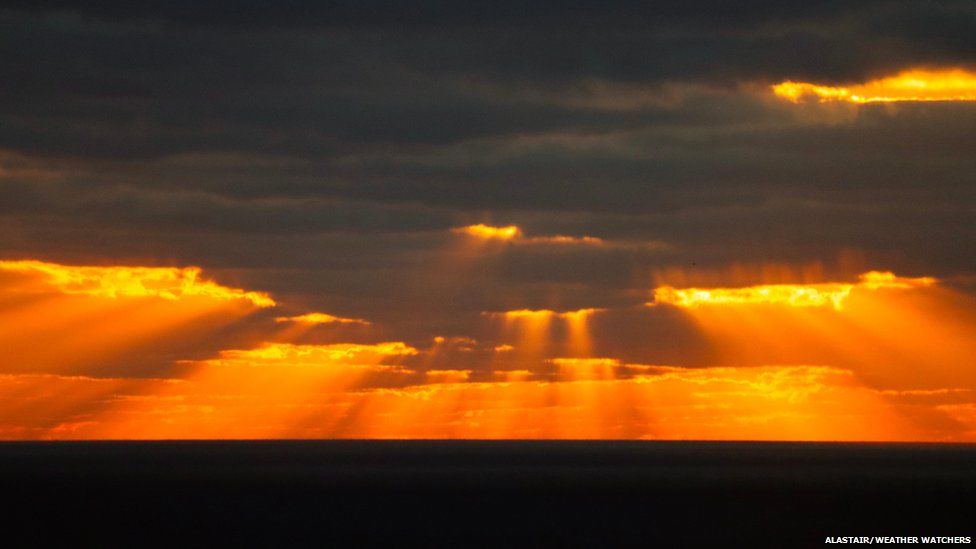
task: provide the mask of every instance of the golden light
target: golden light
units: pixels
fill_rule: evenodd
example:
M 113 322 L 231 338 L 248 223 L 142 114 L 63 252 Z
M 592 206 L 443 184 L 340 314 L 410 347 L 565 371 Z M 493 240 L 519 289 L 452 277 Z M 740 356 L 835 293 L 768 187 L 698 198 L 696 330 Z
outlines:
M 532 371 L 524 369 L 517 369 L 515 370 L 494 370 L 492 373 L 495 379 L 502 382 L 513 382 L 526 381 L 534 377 L 534 373 Z
M 135 356 L 151 348 L 158 352 L 185 348 L 188 342 L 199 341 L 261 308 L 274 305 L 268 294 L 227 287 L 201 277 L 199 268 L 111 267 L 73 266 L 27 260 L 0 262 L 0 347 L 5 351 L 0 372 L 105 373 L 107 364 L 117 370 L 127 356 Z M 142 366 L 143 358 L 131 368 Z
M 772 90 L 778 97 L 794 102 L 799 102 L 809 97 L 823 102 L 840 101 L 860 104 L 880 102 L 923 102 L 976 101 L 976 73 L 961 69 L 912 69 L 903 71 L 895 75 L 862 83 L 845 86 L 831 86 L 805 82 L 786 81 L 772 86 Z
M 370 322 L 363 319 L 355 318 L 347 318 L 319 312 L 314 312 L 301 315 L 285 317 L 276 317 L 275 321 L 281 323 L 295 323 L 308 325 L 331 324 L 353 324 L 370 325 Z
M 677 289 L 670 287 L 657 288 L 654 293 L 655 303 L 666 303 L 682 307 L 694 307 L 706 305 L 754 304 L 759 303 L 781 304 L 797 307 L 823 306 L 830 304 L 837 309 L 853 288 L 853 284 L 818 284 L 801 286 L 795 285 L 768 285 L 740 288 L 714 288 L 710 289 L 694 288 Z
M 62 293 L 110 298 L 129 297 L 156 297 L 169 300 L 178 300 L 185 297 L 204 297 L 221 300 L 246 300 L 259 307 L 271 307 L 276 303 L 265 293 L 226 287 L 200 277 L 201 271 L 200 267 L 191 267 L 89 266 L 74 266 L 32 260 L 0 261 L 0 271 L 42 276 L 44 284 Z
M 453 229 L 453 231 L 475 237 L 486 239 L 492 239 L 511 240 L 520 236 L 521 232 L 520 228 L 514 225 L 504 226 L 499 227 L 482 224 L 476 224 Z
M 373 364 L 387 357 L 416 355 L 418 350 L 402 342 L 384 342 L 373 344 L 341 343 L 322 345 L 301 345 L 286 343 L 267 343 L 254 349 L 222 351 L 218 358 L 208 360 L 199 363 L 210 366 L 253 366 L 257 365 L 328 366 L 334 363 Z
M 445 369 L 432 369 L 426 371 L 425 375 L 428 383 L 459 383 L 468 381 L 473 370 Z
M 500 346 L 501 350 L 506 351 L 519 349 L 525 357 L 540 358 L 553 347 L 553 321 L 559 321 L 566 329 L 567 338 L 565 351 L 571 356 L 585 357 L 590 354 L 593 345 L 588 323 L 592 315 L 603 311 L 603 309 L 586 308 L 577 310 L 559 312 L 548 309 L 520 309 L 498 312 L 487 312 L 482 314 L 492 317 L 499 317 L 505 320 L 505 337 L 514 337 L 518 340 L 516 346 L 504 345 Z
M 976 352 L 976 303 L 970 296 L 939 286 L 934 277 L 902 278 L 891 273 L 874 271 L 862 274 L 857 284 L 835 286 L 783 284 L 742 288 L 706 288 L 680 295 L 666 288 L 656 303 L 668 303 L 681 308 L 710 344 L 713 365 L 758 366 L 769 364 L 819 364 L 845 369 L 920 425 L 953 431 L 956 437 L 974 435 L 962 408 L 955 407 L 961 395 L 976 394 L 976 372 L 971 365 Z
M 405 357 L 414 355 L 419 351 L 403 342 L 384 342 L 376 344 L 347 343 L 323 345 L 301 345 L 278 343 L 266 343 L 253 349 L 225 350 L 213 359 L 185 362 L 184 366 L 190 370 L 189 375 L 170 383 L 158 384 L 115 401 L 91 416 L 92 425 L 88 429 L 94 438 L 286 438 L 323 436 L 321 429 L 335 429 L 347 411 L 345 404 L 357 391 L 370 387 L 400 384 L 415 372 L 398 364 Z
M 902 415 L 881 393 L 866 387 L 847 370 L 810 366 L 693 369 L 665 367 L 628 379 L 616 379 L 612 373 L 618 363 L 607 359 L 562 363 L 568 378 L 554 382 L 532 381 L 530 371 L 495 372 L 501 382 L 437 382 L 403 387 L 356 389 L 365 373 L 390 372 L 381 363 L 293 362 L 287 351 L 281 360 L 258 357 L 258 363 L 241 362 L 199 365 L 199 371 L 187 380 L 106 380 L 64 377 L 0 376 L 0 438 L 317 438 L 321 437 L 412 438 L 500 438 L 782 440 L 916 440 L 941 436 L 942 432 L 929 432 Z
M 903 289 L 922 288 L 935 285 L 938 281 L 932 277 L 899 277 L 890 272 L 871 271 L 859 275 L 860 283 L 859 285 L 871 290 L 884 289 Z
M 616 378 L 617 369 L 621 366 L 620 360 L 608 358 L 554 358 L 547 361 L 557 367 L 559 379 L 571 381 L 590 380 L 607 380 Z
M 608 243 L 602 239 L 590 236 L 548 235 L 533 236 L 529 237 L 524 235 L 523 231 L 517 226 L 513 225 L 505 226 L 493 226 L 482 224 L 476 224 L 452 229 L 453 232 L 463 234 L 485 240 L 503 240 L 524 245 L 573 245 L 596 246 L 608 245 Z M 653 242 L 651 243 L 640 243 L 638 247 L 659 247 L 660 243 Z
M 871 290 L 884 289 L 903 289 L 930 286 L 936 283 L 935 279 L 929 277 L 911 278 L 899 277 L 889 272 L 871 271 L 860 275 L 858 284 L 839 283 L 759 285 L 739 288 L 683 288 L 679 289 L 668 286 L 658 287 L 654 292 L 655 301 L 650 304 L 664 303 L 687 308 L 711 305 L 734 305 L 763 304 L 784 305 L 792 307 L 820 307 L 828 305 L 839 310 L 855 288 L 863 288 Z
M 901 277 L 889 272 L 869 271 L 853 282 L 823 281 L 822 271 L 768 270 L 769 278 L 715 278 L 721 285 L 696 275 L 670 280 L 681 288 L 659 286 L 654 304 L 674 305 L 715 351 L 704 368 L 628 363 L 622 358 L 595 354 L 589 321 L 604 309 L 519 309 L 484 314 L 503 326 L 502 340 L 437 336 L 430 348 L 419 350 L 404 342 L 308 344 L 285 343 L 273 322 L 261 344 L 226 348 L 203 359 L 181 360 L 161 378 L 98 377 L 97 367 L 109 356 L 150 340 L 155 353 L 158 337 L 200 337 L 258 309 L 246 291 L 227 288 L 225 294 L 191 288 L 208 282 L 194 276 L 184 293 L 173 279 L 146 277 L 128 285 L 108 271 L 103 281 L 92 278 L 99 271 L 52 269 L 68 278 L 48 274 L 47 270 L 21 266 L 0 280 L 0 343 L 6 354 L 0 368 L 0 438 L 314 438 L 347 437 L 412 438 L 600 438 L 800 440 L 976 440 L 975 406 L 976 302 L 928 277 Z M 277 318 L 285 332 L 320 323 L 356 324 L 355 320 L 322 313 Z M 127 282 L 147 266 L 120 278 Z M 81 359 L 86 370 L 71 369 Z
M 504 329 L 503 338 L 514 338 L 515 342 L 514 346 L 523 360 L 536 360 L 547 354 L 551 345 L 551 331 L 552 321 L 559 314 L 554 311 L 546 309 L 533 310 L 529 309 L 520 309 L 507 311 L 482 313 L 486 316 L 503 319 Z
M 44 439 L 75 438 L 80 430 L 99 428 L 95 418 L 101 406 L 131 392 L 154 391 L 162 381 L 155 379 L 94 378 L 87 376 L 67 376 L 47 374 L 0 374 L 0 439 Z
M 687 369 L 660 367 L 656 372 L 627 379 L 613 379 L 613 361 L 602 360 L 583 363 L 563 363 L 566 370 L 591 368 L 596 378 L 550 382 L 531 380 L 531 371 L 494 372 L 504 381 L 453 383 L 365 391 L 356 395 L 356 403 L 332 436 L 378 438 L 497 438 L 589 439 L 832 440 L 914 440 L 921 432 L 880 395 L 863 385 L 847 371 L 832 368 L 802 366 L 784 367 Z
M 596 313 L 604 311 L 604 309 L 594 308 L 583 308 L 585 309 L 572 310 L 559 312 L 554 310 L 546 309 L 519 309 L 495 312 L 485 312 L 484 315 L 489 316 L 500 316 L 510 320 L 525 319 L 559 318 L 576 321 L 580 319 L 584 319 Z
M 581 357 L 586 357 L 590 356 L 593 346 L 592 338 L 590 333 L 589 320 L 592 315 L 602 311 L 603 309 L 589 308 L 572 311 L 566 311 L 559 316 L 565 320 L 568 326 L 569 344 L 569 352 L 572 356 Z

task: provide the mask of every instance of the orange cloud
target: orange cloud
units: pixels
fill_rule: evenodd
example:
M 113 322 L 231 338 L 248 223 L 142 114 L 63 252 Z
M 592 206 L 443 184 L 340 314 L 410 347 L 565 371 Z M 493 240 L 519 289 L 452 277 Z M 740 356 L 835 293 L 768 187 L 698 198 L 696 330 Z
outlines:
M 345 343 L 324 345 L 299 345 L 279 343 L 267 343 L 253 349 L 227 350 L 212 359 L 183 362 L 189 373 L 174 383 L 153 387 L 147 392 L 116 400 L 89 418 L 93 423 L 86 428 L 96 438 L 288 438 L 313 436 L 321 430 L 341 421 L 347 404 L 358 392 L 371 387 L 398 386 L 414 375 L 413 371 L 400 365 L 403 358 L 418 353 L 416 349 L 401 342 L 385 342 L 376 344 Z
M 490 312 L 482 313 L 487 316 L 497 316 L 512 320 L 525 319 L 557 318 L 570 319 L 585 317 L 603 311 L 603 309 L 593 308 L 587 308 L 576 310 L 560 312 L 547 309 L 519 309 L 506 311 Z
M 432 369 L 425 372 L 426 378 L 429 383 L 459 383 L 468 381 L 473 370 L 443 369 Z
M 199 267 L 178 268 L 174 267 L 103 266 L 74 266 L 31 260 L 0 261 L 0 271 L 15 273 L 38 277 L 43 286 L 62 293 L 109 298 L 130 297 L 155 297 L 170 300 L 178 300 L 190 297 L 203 297 L 221 300 L 245 300 L 258 307 L 270 307 L 276 304 L 266 293 L 230 288 L 200 277 L 201 271 Z
M 685 289 L 685 293 L 667 288 L 656 295 L 658 302 L 674 305 L 686 314 L 709 342 L 714 365 L 821 364 L 848 369 L 874 389 L 903 391 L 940 390 L 946 388 L 976 388 L 976 375 L 971 366 L 976 353 L 976 306 L 971 297 L 940 286 L 930 277 L 906 278 L 887 273 L 872 272 L 863 274 L 856 284 L 796 285 L 777 285 L 730 288 Z
M 597 237 L 585 236 L 578 236 L 556 235 L 527 237 L 519 227 L 514 225 L 504 226 L 491 226 L 483 224 L 476 224 L 452 229 L 453 232 L 485 240 L 501 240 L 521 244 L 579 245 L 598 246 L 608 244 L 603 240 Z
M 482 224 L 476 224 L 453 229 L 451 229 L 455 232 L 479 238 L 488 239 L 492 239 L 511 240 L 521 236 L 521 229 L 514 225 L 499 227 Z
M 876 392 L 864 387 L 847 371 L 821 367 L 783 367 L 690 369 L 659 367 L 655 372 L 628 379 L 616 379 L 609 373 L 599 379 L 551 382 L 525 380 L 526 372 L 505 372 L 506 380 L 497 382 L 452 382 L 444 378 L 431 385 L 354 390 L 345 376 L 350 370 L 334 362 L 307 369 L 283 359 L 287 376 L 261 357 L 265 367 L 241 369 L 242 364 L 209 364 L 187 380 L 102 380 L 91 378 L 0 376 L 0 435 L 4 438 L 180 438 L 357 437 L 384 438 L 604 438 L 799 440 L 912 440 L 945 437 L 945 432 L 926 432 L 898 415 L 897 410 Z M 960 407 L 959 414 L 967 418 L 971 411 Z M 21 397 L 25 386 L 34 388 Z
M 337 363 L 359 365 L 366 364 L 373 365 L 386 358 L 391 357 L 416 355 L 418 350 L 402 342 L 384 342 L 375 344 L 340 343 L 324 345 L 301 345 L 286 343 L 267 343 L 254 349 L 222 351 L 218 358 L 192 363 L 210 366 L 266 366 L 271 365 L 277 367 L 290 366 L 329 366 Z
M 363 319 L 340 317 L 325 313 L 317 312 L 312 312 L 301 315 L 285 317 L 276 317 L 275 321 L 281 323 L 295 323 L 308 325 L 329 324 L 355 324 L 368 325 L 371 323 Z
M 552 382 L 524 381 L 524 372 L 504 372 L 505 381 L 443 384 L 372 390 L 357 394 L 343 422 L 322 422 L 342 426 L 330 436 L 380 438 L 546 438 L 601 439 L 631 438 L 670 439 L 826 440 L 912 440 L 925 435 L 909 421 L 900 417 L 894 407 L 845 371 L 828 367 L 785 367 L 700 369 L 662 368 L 660 372 L 629 379 L 598 379 Z
M 199 268 L 113 267 L 70 266 L 38 261 L 0 261 L 0 348 L 4 352 L 0 373 L 39 373 L 113 375 L 122 371 L 137 372 L 141 375 L 158 374 L 171 367 L 172 359 L 164 360 L 167 353 L 186 353 L 195 346 L 212 347 L 207 337 L 274 302 L 266 294 L 227 287 L 201 277 Z
M 860 275 L 858 283 L 783 284 L 761 285 L 737 288 L 685 288 L 677 289 L 670 286 L 663 286 L 654 290 L 655 301 L 649 305 L 665 303 L 685 308 L 708 306 L 762 304 L 781 305 L 793 307 L 818 307 L 829 305 L 839 310 L 855 288 L 861 288 L 870 290 L 885 289 L 905 289 L 930 286 L 936 283 L 935 279 L 929 277 L 911 278 L 898 277 L 890 272 L 871 271 Z
M 786 366 L 690 368 L 628 365 L 614 359 L 553 359 L 561 374 L 553 381 L 539 381 L 527 370 L 497 371 L 493 382 L 471 382 L 465 370 L 430 371 L 424 380 L 405 386 L 376 386 L 376 376 L 364 386 L 367 375 L 409 378 L 410 373 L 390 362 L 416 351 L 398 342 L 378 345 L 294 346 L 272 344 L 251 350 L 227 351 L 215 359 L 193 362 L 194 372 L 182 380 L 134 380 L 38 375 L 0 376 L 0 438 L 319 438 L 324 437 L 389 438 L 499 438 L 783 440 L 974 440 L 972 404 L 965 400 L 932 400 L 921 415 L 913 403 L 912 414 L 882 391 L 869 388 L 850 370 L 819 366 Z M 959 393 L 954 389 L 928 392 L 934 397 Z M 617 374 L 624 367 L 640 373 L 625 378 Z
M 913 69 L 903 71 L 895 75 L 862 83 L 845 86 L 831 86 L 804 82 L 786 81 L 772 86 L 773 93 L 779 97 L 795 103 L 807 98 L 814 98 L 822 102 L 842 101 L 859 104 L 881 102 L 891 102 L 976 101 L 976 73 L 961 69 Z
M 559 322 L 567 331 L 566 352 L 573 356 L 584 357 L 590 354 L 593 344 L 589 326 L 589 319 L 594 315 L 605 310 L 594 308 L 586 308 L 577 310 L 560 312 L 547 309 L 523 309 L 495 312 L 484 312 L 483 315 L 502 319 L 505 325 L 505 336 L 517 338 L 517 345 L 508 347 L 502 346 L 501 350 L 507 351 L 517 349 L 529 358 L 539 358 L 545 355 L 552 345 L 553 341 L 552 329 L 555 321 Z
M 612 379 L 616 377 L 616 371 L 621 367 L 620 360 L 608 358 L 553 358 L 548 360 L 558 368 L 558 378 L 574 381 L 587 380 Z
M 503 341 L 439 336 L 429 349 L 419 350 L 403 342 L 307 344 L 269 342 L 214 352 L 206 359 L 180 361 L 163 375 L 99 376 L 98 365 L 111 356 L 133 350 L 148 341 L 157 353 L 160 338 L 196 338 L 258 308 L 244 290 L 229 289 L 229 294 L 175 290 L 153 278 L 109 292 L 114 274 L 103 284 L 85 277 L 56 284 L 44 271 L 8 269 L 1 271 L 27 280 L 0 278 L 0 327 L 0 347 L 6 352 L 0 373 L 0 438 L 248 438 L 369 437 L 392 438 L 617 438 L 803 440 L 976 440 L 976 376 L 970 367 L 976 352 L 976 319 L 972 300 L 939 285 L 931 277 L 909 278 L 872 270 L 853 282 L 784 283 L 735 287 L 671 288 L 654 302 L 674 305 L 710 342 L 717 353 L 709 367 L 693 368 L 628 363 L 615 357 L 594 356 L 589 320 L 603 309 L 566 311 L 522 309 L 484 314 L 501 322 Z M 323 312 L 278 320 L 301 325 L 303 321 L 344 322 Z

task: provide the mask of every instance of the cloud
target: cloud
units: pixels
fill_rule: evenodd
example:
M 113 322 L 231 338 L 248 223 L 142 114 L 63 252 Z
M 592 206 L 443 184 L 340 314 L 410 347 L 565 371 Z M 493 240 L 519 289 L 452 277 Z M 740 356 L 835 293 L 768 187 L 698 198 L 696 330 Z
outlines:
M 495 382 L 468 382 L 464 371 L 432 371 L 429 384 L 344 391 L 354 381 L 344 375 L 350 371 L 316 368 L 294 371 L 292 378 L 272 375 L 273 367 L 250 372 L 253 378 L 231 381 L 247 372 L 231 366 L 212 364 L 185 381 L 143 380 L 139 383 L 74 377 L 0 376 L 0 394 L 15 397 L 0 399 L 0 438 L 264 438 L 268 437 L 491 438 L 600 438 L 806 440 L 942 440 L 961 435 L 936 419 L 920 426 L 901 417 L 896 408 L 844 370 L 807 366 L 773 366 L 757 368 L 689 369 L 660 367 L 625 380 L 611 375 L 554 382 L 528 381 L 516 371 L 505 372 L 507 379 Z M 930 409 L 944 409 L 966 425 L 971 425 L 971 403 L 950 405 L 932 404 Z M 27 384 L 46 388 L 44 393 L 33 392 L 33 401 L 27 408 L 18 393 Z M 58 393 L 82 397 L 70 403 L 57 401 Z M 101 395 L 98 400 L 85 400 L 84 395 Z
M 368 321 L 361 319 L 341 317 L 326 313 L 316 312 L 287 317 L 276 317 L 274 321 L 279 322 L 295 323 L 311 325 L 326 324 L 355 324 L 370 325 Z
M 0 390 L 16 397 L 4 401 L 0 435 L 5 438 L 178 438 L 357 437 L 600 438 L 852 440 L 968 440 L 971 435 L 968 387 L 943 385 L 948 380 L 970 383 L 951 366 L 972 353 L 964 334 L 971 333 L 971 316 L 961 316 L 949 306 L 957 296 L 933 284 L 931 280 L 874 273 L 864 276 L 843 309 L 818 307 L 820 318 L 805 312 L 781 318 L 759 310 L 725 318 L 695 312 L 697 327 L 724 349 L 721 360 L 741 363 L 688 368 L 660 362 L 633 362 L 605 353 L 607 335 L 620 342 L 612 323 L 622 310 L 515 310 L 487 317 L 507 319 L 502 334 L 483 333 L 485 340 L 463 337 L 437 337 L 429 347 L 418 348 L 401 341 L 314 343 L 267 341 L 247 347 L 222 349 L 209 358 L 181 360 L 168 378 L 89 377 L 58 374 L 8 374 L 0 377 Z M 948 371 L 927 368 L 927 383 L 900 374 L 902 365 L 887 359 L 898 356 L 917 357 L 921 348 Z M 799 362 L 813 352 L 845 343 L 855 343 L 839 355 L 818 355 L 835 366 L 812 366 Z M 756 356 L 737 354 L 728 335 L 743 340 Z M 763 337 L 776 339 L 784 332 L 783 347 L 755 343 Z M 667 309 L 647 308 L 630 312 L 653 316 L 667 313 Z M 84 295 L 68 297 L 112 302 L 120 298 Z M 901 299 L 911 295 L 930 300 L 927 305 Z M 927 326 L 909 336 L 900 326 Z M 878 379 L 877 365 L 883 365 L 887 379 Z M 932 323 L 925 315 L 930 310 L 941 320 Z
M 177 359 L 209 354 L 248 335 L 275 303 L 267 293 L 225 286 L 202 276 L 198 267 L 81 266 L 31 260 L 1 260 L 0 265 L 0 325 L 9 328 L 0 331 L 0 341 L 5 350 L 3 373 L 44 373 L 101 376 L 159 377 L 170 374 Z
M 787 81 L 773 86 L 772 90 L 778 96 L 793 102 L 798 102 L 808 97 L 816 97 L 820 102 L 843 101 L 857 104 L 872 103 L 909 102 L 951 102 L 976 101 L 976 74 L 962 69 L 927 70 L 923 69 L 905 70 L 897 75 L 843 87 L 819 85 L 806 82 Z
M 467 226 L 453 229 L 453 231 L 479 238 L 490 239 L 512 240 L 521 236 L 521 231 L 518 226 L 495 227 L 483 224 L 475 224 Z
M 922 288 L 934 285 L 937 281 L 930 277 L 919 277 L 915 278 L 899 277 L 889 272 L 870 271 L 860 275 L 858 284 L 827 283 L 799 285 L 793 284 L 779 284 L 733 288 L 684 288 L 678 289 L 668 286 L 657 287 L 654 292 L 655 301 L 648 305 L 669 304 L 680 307 L 723 306 L 766 304 L 794 307 L 820 307 L 828 305 L 839 310 L 855 288 L 860 288 L 869 290 Z
M 498 227 L 482 224 L 475 224 L 452 229 L 453 232 L 481 239 L 510 241 L 516 244 L 588 245 L 593 246 L 601 246 L 607 244 L 603 239 L 589 236 L 568 236 L 564 235 L 536 236 L 526 237 L 518 226 L 513 225 Z
M 634 389 L 645 365 L 697 368 L 827 367 L 850 372 L 866 407 L 876 411 L 910 397 L 872 391 L 931 391 L 972 385 L 962 364 L 972 355 L 971 278 L 976 248 L 972 102 L 944 101 L 873 103 L 782 101 L 769 88 L 781 82 L 806 83 L 862 97 L 891 97 L 891 77 L 907 70 L 974 69 L 976 10 L 970 2 L 713 3 L 708 6 L 624 0 L 598 4 L 421 2 L 406 6 L 340 0 L 321 3 L 79 3 L 46 1 L 7 3 L 0 13 L 0 151 L 0 256 L 18 269 L 0 269 L 0 341 L 7 374 L 179 380 L 172 386 L 116 391 L 110 423 L 78 413 L 61 415 L 64 437 L 100 433 L 137 436 L 146 424 L 157 434 L 313 435 L 424 433 L 559 435 L 576 421 L 587 435 L 663 436 L 678 433 L 625 414 L 581 414 L 599 402 L 668 396 Z M 779 429 L 747 433 L 784 436 L 823 410 L 748 412 L 754 424 L 779 421 Z M 679 290 L 718 291 L 735 306 L 676 307 Z M 414 353 L 335 358 L 329 353 L 397 341 Z M 871 271 L 898 273 L 908 288 L 870 288 L 855 275 Z M 665 284 L 675 289 L 670 305 L 644 307 Z M 944 419 L 940 433 L 955 433 L 946 411 L 921 416 Z M 682 433 L 717 433 L 718 411 L 710 428 L 688 426 Z M 520 409 L 530 417 L 524 432 L 510 425 Z M 773 297 L 818 306 L 778 308 Z M 821 374 L 792 372 L 809 386 Z M 263 359 L 255 352 L 267 346 L 282 356 Z M 562 390 L 566 407 L 547 410 Z M 691 395 L 678 408 L 704 404 Z
M 340 363 L 350 365 L 374 365 L 387 358 L 407 356 L 416 354 L 417 350 L 401 342 L 385 342 L 374 344 L 358 344 L 348 343 L 324 345 L 297 345 L 285 343 L 268 343 L 254 349 L 221 351 L 219 358 L 205 360 L 206 365 L 239 367 L 262 366 L 328 366 L 334 363 Z
M 265 293 L 226 287 L 200 277 L 201 271 L 200 267 L 149 267 L 115 266 L 108 267 L 63 265 L 32 260 L 0 261 L 0 271 L 20 273 L 41 278 L 42 284 L 58 292 L 110 298 L 127 297 L 156 297 L 169 300 L 177 300 L 198 297 L 220 300 L 245 300 L 257 307 L 272 307 L 276 303 Z

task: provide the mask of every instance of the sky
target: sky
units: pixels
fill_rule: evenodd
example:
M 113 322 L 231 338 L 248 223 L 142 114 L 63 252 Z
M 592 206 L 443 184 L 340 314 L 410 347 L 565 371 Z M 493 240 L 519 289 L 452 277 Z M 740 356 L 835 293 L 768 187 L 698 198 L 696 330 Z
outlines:
M 0 439 L 209 438 L 523 438 L 976 441 L 976 40 L 976 6 L 971 2 L 594 2 L 424 1 L 75 2 L 0 2 Z

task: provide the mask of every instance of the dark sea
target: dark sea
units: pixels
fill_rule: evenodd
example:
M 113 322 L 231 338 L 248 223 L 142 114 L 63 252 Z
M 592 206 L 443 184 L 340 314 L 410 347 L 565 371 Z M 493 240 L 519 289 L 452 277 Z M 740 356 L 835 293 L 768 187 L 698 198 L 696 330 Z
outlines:
M 705 442 L 362 441 L 174 442 L 55 442 L 0 443 L 0 545 L 42 547 L 55 543 L 93 547 L 253 547 L 512 547 L 823 547 L 827 537 L 896 536 L 971 536 L 976 535 L 976 445 Z

